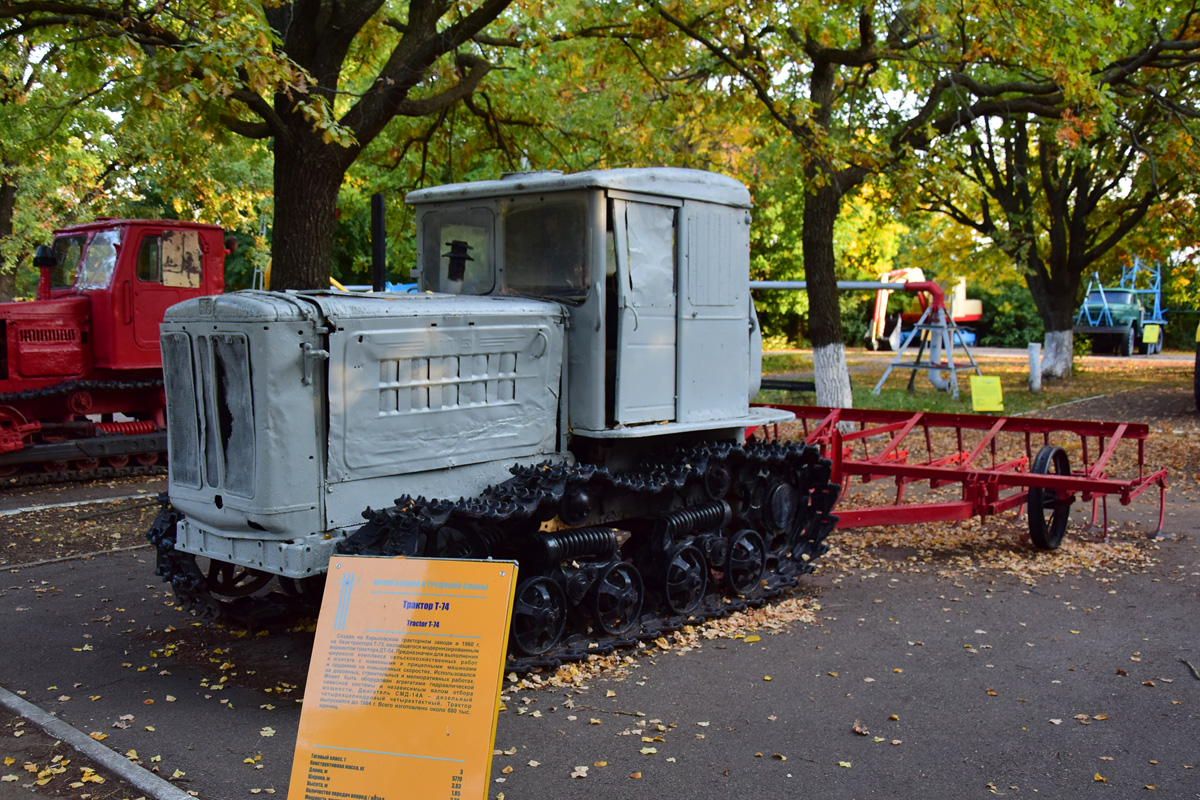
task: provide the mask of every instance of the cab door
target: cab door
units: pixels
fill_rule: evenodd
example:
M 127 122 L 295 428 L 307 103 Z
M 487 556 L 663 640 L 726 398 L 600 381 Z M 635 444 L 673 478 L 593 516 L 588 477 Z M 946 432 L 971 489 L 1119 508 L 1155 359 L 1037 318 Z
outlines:
M 676 403 L 676 274 L 676 208 L 666 199 L 662 203 L 625 199 L 612 199 L 614 241 L 616 256 L 617 347 L 615 353 L 614 422 L 625 425 L 675 420 Z
M 198 231 L 168 229 L 148 232 L 140 237 L 136 252 L 136 269 L 131 277 L 129 290 L 132 300 L 126 312 L 133 330 L 133 339 L 137 348 L 157 353 L 159 348 L 159 326 L 168 307 L 201 293 L 201 271 L 202 255 Z

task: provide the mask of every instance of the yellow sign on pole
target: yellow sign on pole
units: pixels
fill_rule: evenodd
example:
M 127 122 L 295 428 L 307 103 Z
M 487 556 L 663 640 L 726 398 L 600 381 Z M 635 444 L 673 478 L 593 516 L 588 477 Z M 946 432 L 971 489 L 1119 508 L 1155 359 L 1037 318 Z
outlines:
M 289 800 L 399 800 L 405 798 L 460 800 L 465 797 L 486 800 L 517 565 L 513 562 L 337 556 L 331 559 L 308 677 L 288 796 Z
M 1000 378 L 996 376 L 987 376 L 971 375 L 970 382 L 973 408 L 974 412 L 996 412 L 1004 410 Z

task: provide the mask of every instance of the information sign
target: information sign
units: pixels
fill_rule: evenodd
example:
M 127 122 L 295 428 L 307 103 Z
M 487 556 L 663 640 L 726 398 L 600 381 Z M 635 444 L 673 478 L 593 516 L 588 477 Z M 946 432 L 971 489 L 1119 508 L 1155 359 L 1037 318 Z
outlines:
M 984 376 L 972 375 L 970 380 L 973 408 L 974 412 L 999 412 L 1004 410 L 1000 378 L 996 376 Z
M 517 567 L 513 562 L 337 556 L 331 559 L 309 672 L 290 782 L 289 800 L 456 800 L 487 797 L 496 720 Z

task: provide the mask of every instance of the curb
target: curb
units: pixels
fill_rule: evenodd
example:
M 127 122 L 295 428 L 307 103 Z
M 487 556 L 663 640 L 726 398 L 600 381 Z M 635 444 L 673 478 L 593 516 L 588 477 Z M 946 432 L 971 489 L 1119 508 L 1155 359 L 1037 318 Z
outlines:
M 45 733 L 66 743 L 104 769 L 155 800 L 195 800 L 194 796 L 187 793 L 160 777 L 131 761 L 33 704 L 0 687 L 0 706 L 36 724 Z

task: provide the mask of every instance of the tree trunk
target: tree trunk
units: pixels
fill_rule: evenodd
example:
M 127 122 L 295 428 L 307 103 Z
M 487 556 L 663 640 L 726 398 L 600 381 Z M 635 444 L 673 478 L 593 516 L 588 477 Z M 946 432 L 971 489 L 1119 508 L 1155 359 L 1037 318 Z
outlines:
M 298 289 L 328 289 L 339 190 L 348 164 L 353 162 L 345 149 L 323 145 L 318 134 L 293 132 L 293 146 L 276 146 L 274 166 L 274 198 L 275 206 L 272 239 L 271 288 L 275 290 Z
M 1073 330 L 1076 311 L 1075 299 L 1077 295 L 1082 266 L 1064 263 L 1052 263 L 1048 269 L 1034 247 L 1030 247 L 1026 259 L 1026 281 L 1045 328 L 1045 339 L 1042 366 L 1043 379 L 1066 379 L 1071 376 L 1073 367 Z
M 13 233 L 13 220 L 16 198 L 16 185 L 6 182 L 0 182 L 0 242 L 9 239 Z M 0 258 L 0 302 L 12 301 L 15 291 L 17 263 L 7 264 Z
M 818 406 L 852 408 L 853 402 L 845 356 L 837 288 L 834 249 L 834 225 L 837 218 L 842 193 L 834 179 L 808 194 L 805 201 L 802 248 L 809 301 L 809 331 L 814 351 L 814 369 Z
M 1071 376 L 1073 365 L 1073 330 L 1069 328 L 1065 330 L 1046 330 L 1041 369 L 1043 377 L 1058 378 L 1065 378 Z

